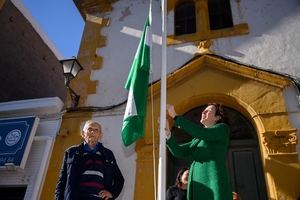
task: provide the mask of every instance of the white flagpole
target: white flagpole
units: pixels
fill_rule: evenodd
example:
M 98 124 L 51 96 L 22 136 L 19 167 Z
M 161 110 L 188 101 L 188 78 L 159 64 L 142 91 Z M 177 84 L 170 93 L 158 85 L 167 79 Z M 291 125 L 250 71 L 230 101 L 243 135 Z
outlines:
M 167 0 L 161 0 L 162 16 L 162 57 L 161 78 L 161 91 L 160 112 L 160 138 L 159 153 L 158 186 L 158 200 L 165 200 L 166 180 L 166 148 L 165 137 L 166 115 L 166 68 L 167 64 L 166 43 L 166 31 L 167 24 L 166 26 L 167 4 Z

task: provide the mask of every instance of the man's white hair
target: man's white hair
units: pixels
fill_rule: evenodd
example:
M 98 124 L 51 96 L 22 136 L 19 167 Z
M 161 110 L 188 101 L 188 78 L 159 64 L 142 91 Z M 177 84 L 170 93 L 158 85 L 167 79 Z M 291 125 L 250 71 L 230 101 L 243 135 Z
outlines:
M 87 131 L 87 127 L 91 124 L 94 124 L 98 126 L 100 132 L 102 132 L 102 129 L 101 124 L 93 120 L 87 120 L 84 125 L 83 130 L 85 133 Z

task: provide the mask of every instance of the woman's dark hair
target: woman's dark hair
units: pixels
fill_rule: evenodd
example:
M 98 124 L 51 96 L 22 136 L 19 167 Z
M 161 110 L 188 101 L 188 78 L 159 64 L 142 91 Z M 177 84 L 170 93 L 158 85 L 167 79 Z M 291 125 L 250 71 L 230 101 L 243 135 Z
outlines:
M 207 105 L 214 105 L 216 109 L 215 116 L 220 116 L 220 119 L 215 123 L 224 123 L 229 124 L 229 120 L 227 114 L 224 110 L 221 104 L 215 103 L 210 103 Z
M 182 185 L 181 178 L 183 174 L 186 170 L 190 170 L 189 169 L 188 167 L 185 167 L 183 168 L 178 172 L 175 182 L 174 186 L 175 184 L 175 186 L 180 188 Z

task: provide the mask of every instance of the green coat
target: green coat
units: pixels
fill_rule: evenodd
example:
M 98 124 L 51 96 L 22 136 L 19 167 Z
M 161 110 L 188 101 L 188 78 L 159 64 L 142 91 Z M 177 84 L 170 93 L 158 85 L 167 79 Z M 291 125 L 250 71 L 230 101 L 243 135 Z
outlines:
M 185 131 L 194 138 L 189 142 L 184 144 L 178 145 L 173 137 L 167 140 L 167 146 L 170 151 L 175 157 L 186 158 L 190 160 L 191 164 L 189 172 L 188 187 L 188 200 L 232 200 L 232 191 L 226 167 L 225 162 L 229 140 L 229 127 L 223 123 L 217 124 L 209 128 L 204 128 L 197 124 L 191 122 L 183 117 L 179 116 L 175 118 L 175 126 Z

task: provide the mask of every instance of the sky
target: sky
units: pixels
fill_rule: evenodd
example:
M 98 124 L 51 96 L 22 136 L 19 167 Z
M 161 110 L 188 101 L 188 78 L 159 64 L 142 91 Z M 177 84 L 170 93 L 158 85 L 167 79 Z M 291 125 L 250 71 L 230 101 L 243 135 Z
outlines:
M 63 56 L 66 59 L 70 58 L 73 56 L 77 57 L 78 52 L 83 31 L 84 21 L 74 3 L 73 0 L 22 0 L 24 5 L 31 14 L 34 19 L 39 26 L 45 33 L 52 42 Z

